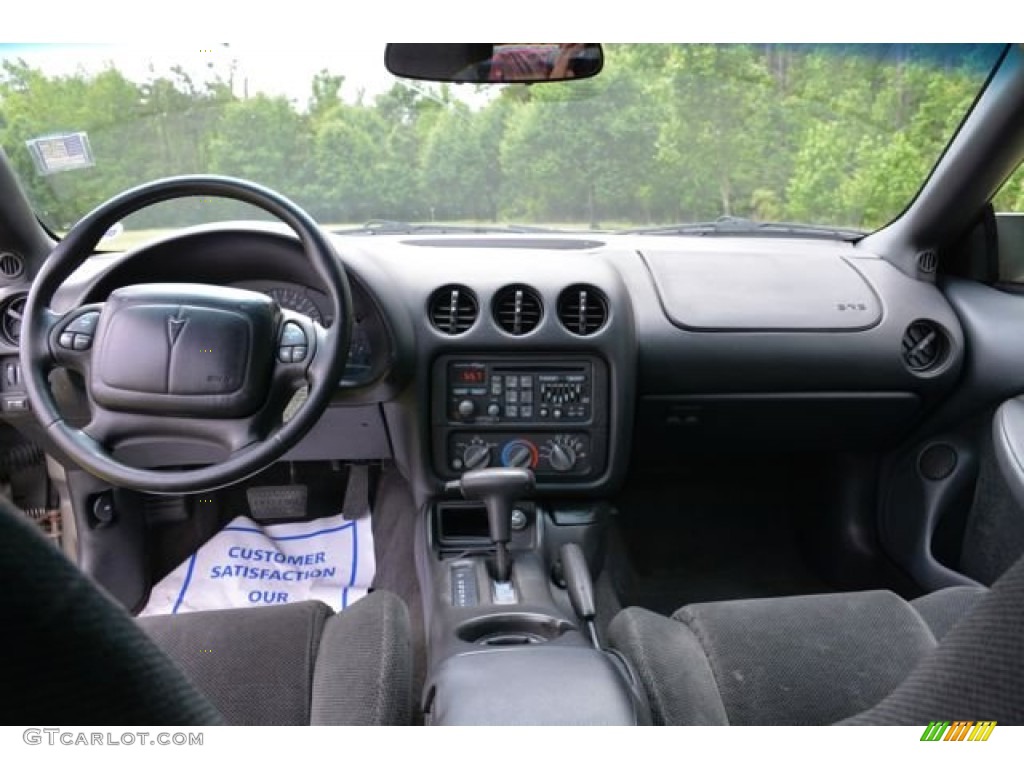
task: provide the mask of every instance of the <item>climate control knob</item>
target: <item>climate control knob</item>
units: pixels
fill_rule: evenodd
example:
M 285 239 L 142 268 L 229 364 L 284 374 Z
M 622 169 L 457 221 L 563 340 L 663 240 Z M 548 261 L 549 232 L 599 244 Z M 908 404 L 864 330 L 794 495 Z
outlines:
M 489 466 L 491 455 L 490 447 L 483 443 L 474 443 L 469 444 L 465 449 L 463 453 L 463 466 L 465 470 L 470 470 L 483 468 Z
M 536 446 L 532 443 L 523 439 L 518 439 L 507 443 L 502 451 L 502 464 L 507 467 L 533 468 L 536 466 L 538 454 Z
M 550 452 L 548 456 L 548 461 L 552 469 L 559 472 L 566 472 L 571 470 L 575 466 L 577 458 L 576 453 L 572 447 L 558 442 L 552 442 L 550 446 Z

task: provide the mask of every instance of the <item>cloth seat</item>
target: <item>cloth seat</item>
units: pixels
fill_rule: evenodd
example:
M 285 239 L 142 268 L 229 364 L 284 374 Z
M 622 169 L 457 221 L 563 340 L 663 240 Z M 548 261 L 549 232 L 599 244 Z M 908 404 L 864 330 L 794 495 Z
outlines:
M 620 611 L 609 627 L 609 644 L 632 662 L 649 698 L 654 723 L 674 725 L 744 724 L 748 725 L 922 722 L 910 714 L 930 712 L 930 718 L 1024 722 L 1024 562 L 1017 563 L 991 590 L 971 587 L 947 588 L 908 603 L 887 591 L 726 601 L 686 606 L 668 618 L 635 607 Z M 949 697 L 943 687 L 943 680 L 959 691 L 958 697 Z M 1003 681 L 994 689 L 985 683 L 993 676 Z M 931 678 L 922 682 L 920 669 L 931 669 Z
M 0 686 L 6 702 L 3 719 L 7 724 L 108 725 L 294 724 L 408 724 L 412 716 L 412 657 L 406 605 L 390 593 L 374 592 L 337 616 L 319 602 L 153 617 L 137 621 L 92 583 L 5 500 L 0 496 L 0 606 L 7 631 L 0 633 L 0 657 L 5 661 Z

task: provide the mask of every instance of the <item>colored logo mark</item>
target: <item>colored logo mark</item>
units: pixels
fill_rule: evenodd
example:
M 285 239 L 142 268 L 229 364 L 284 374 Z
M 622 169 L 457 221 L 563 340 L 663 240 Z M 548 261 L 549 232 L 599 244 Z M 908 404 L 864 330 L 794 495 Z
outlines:
M 926 728 L 920 739 L 922 741 L 987 741 L 996 725 L 997 721 L 931 721 Z

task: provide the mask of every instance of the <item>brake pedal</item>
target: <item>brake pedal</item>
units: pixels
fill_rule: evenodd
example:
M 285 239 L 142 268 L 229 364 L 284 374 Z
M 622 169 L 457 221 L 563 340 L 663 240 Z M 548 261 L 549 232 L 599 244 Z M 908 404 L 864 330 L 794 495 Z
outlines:
M 251 517 L 256 520 L 305 518 L 307 513 L 308 487 L 302 484 L 262 486 L 249 487 L 246 492 Z

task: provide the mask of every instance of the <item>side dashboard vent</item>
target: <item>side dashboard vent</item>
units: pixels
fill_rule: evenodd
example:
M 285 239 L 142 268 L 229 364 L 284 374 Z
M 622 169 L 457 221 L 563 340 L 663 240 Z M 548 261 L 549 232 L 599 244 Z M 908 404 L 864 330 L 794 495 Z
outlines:
M 478 302 L 472 291 L 468 287 L 457 285 L 447 285 L 436 290 L 431 296 L 429 302 L 429 316 L 431 324 L 438 330 L 448 335 L 459 335 L 466 332 L 476 321 L 478 314 Z
M 24 271 L 24 262 L 21 256 L 12 252 L 0 252 L 0 278 L 11 280 L 16 278 L 22 275 Z
M 593 286 L 578 283 L 567 288 L 560 294 L 557 307 L 558 317 L 563 326 L 572 333 L 579 336 L 588 336 L 594 334 L 604 326 L 608 317 L 608 301 L 603 292 Z
M 23 316 L 26 300 L 26 294 L 17 294 L 3 302 L 0 308 L 0 337 L 9 344 L 15 346 L 19 345 Z
M 909 369 L 916 373 L 923 373 L 934 369 L 943 363 L 947 357 L 949 346 L 946 335 L 939 326 L 928 320 L 919 320 L 911 324 L 907 329 L 902 340 L 902 356 Z
M 529 333 L 538 326 L 542 317 L 542 303 L 538 295 L 532 288 L 522 285 L 511 285 L 502 289 L 496 294 L 493 304 L 493 313 L 495 321 L 503 330 L 512 335 L 519 336 Z
M 925 274 L 932 274 L 936 272 L 938 261 L 937 253 L 933 250 L 928 250 L 921 252 L 918 256 L 918 267 L 920 271 Z

